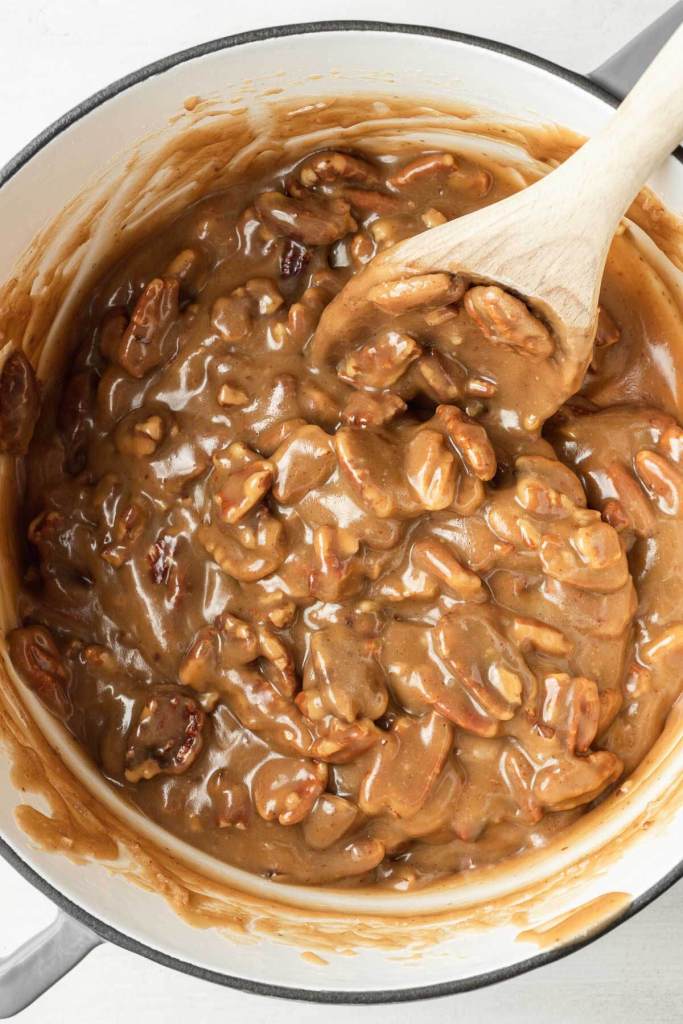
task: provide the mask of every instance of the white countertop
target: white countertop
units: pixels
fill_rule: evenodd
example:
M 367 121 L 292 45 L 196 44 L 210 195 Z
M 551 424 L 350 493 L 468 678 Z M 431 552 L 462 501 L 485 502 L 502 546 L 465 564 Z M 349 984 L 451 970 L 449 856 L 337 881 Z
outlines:
M 673 0 L 422 0 L 415 6 L 395 0 L 346 0 L 342 8 L 331 0 L 253 0 L 243 5 L 231 0 L 21 0 L 0 0 L 0 94 L 3 112 L 0 136 L 0 165 L 57 116 L 110 81 L 161 56 L 208 39 L 248 29 L 290 22 L 339 18 L 418 22 L 459 30 L 518 45 L 583 73 L 598 65 L 667 8 Z M 151 1024 L 228 1020 L 248 1023 L 312 1022 L 380 1024 L 457 1019 L 471 1024 L 488 1023 L 494 1015 L 501 1024 L 544 1022 L 563 1024 L 603 1022 L 663 1024 L 683 1021 L 683 974 L 680 951 L 683 934 L 683 888 L 680 884 L 631 921 L 569 958 L 493 988 L 427 1003 L 377 1007 L 323 1007 L 272 1000 L 222 989 L 172 971 L 112 946 L 100 946 L 45 996 L 16 1018 L 22 1024 L 145 1022 Z M 0 860 L 0 957 L 48 923 L 55 912 L 51 904 Z

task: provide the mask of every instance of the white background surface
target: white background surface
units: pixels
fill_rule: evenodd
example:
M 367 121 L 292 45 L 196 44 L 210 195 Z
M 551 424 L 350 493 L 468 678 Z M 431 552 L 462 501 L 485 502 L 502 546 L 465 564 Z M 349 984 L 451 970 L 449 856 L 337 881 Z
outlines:
M 295 21 L 352 18 L 424 23 L 477 34 L 520 46 L 583 73 L 598 65 L 667 8 L 672 0 L 422 0 L 417 5 L 394 0 L 346 0 L 343 6 L 328 0 L 248 0 L 46 0 L 0 0 L 0 166 L 53 119 L 103 85 L 158 57 L 208 39 L 247 29 Z M 576 955 L 538 971 L 487 990 L 416 1005 L 377 1007 L 321 1007 L 276 1001 L 221 989 L 168 970 L 111 946 L 100 946 L 55 988 L 17 1018 L 20 1024 L 111 1024 L 122 1021 L 150 1024 L 220 1021 L 279 1024 L 284 1021 L 377 1024 L 458 1020 L 473 1024 L 488 1021 L 563 1024 L 606 1022 L 661 1024 L 683 1021 L 683 886 L 679 885 L 634 919 Z M 48 923 L 54 913 L 51 904 L 0 861 L 0 957 Z

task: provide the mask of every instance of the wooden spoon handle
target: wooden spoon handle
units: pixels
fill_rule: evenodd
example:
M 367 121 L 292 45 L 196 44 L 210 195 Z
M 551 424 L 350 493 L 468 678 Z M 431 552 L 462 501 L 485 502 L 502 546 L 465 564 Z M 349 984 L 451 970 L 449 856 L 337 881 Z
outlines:
M 588 141 L 574 157 L 548 179 L 548 184 L 564 194 L 564 202 L 576 207 L 576 194 L 568 180 L 573 177 L 583 199 L 583 214 L 587 226 L 601 224 L 614 228 L 649 175 L 683 138 L 683 25 L 672 36 L 623 102 L 605 129 Z

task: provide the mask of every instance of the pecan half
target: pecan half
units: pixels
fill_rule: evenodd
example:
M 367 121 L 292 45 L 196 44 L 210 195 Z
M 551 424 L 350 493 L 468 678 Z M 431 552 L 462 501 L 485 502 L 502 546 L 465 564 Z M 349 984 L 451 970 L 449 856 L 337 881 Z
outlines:
M 582 757 L 570 757 L 560 760 L 554 760 L 535 773 L 534 795 L 543 807 L 552 811 L 570 810 L 590 802 L 619 778 L 623 770 L 623 763 L 615 754 L 601 750 Z
M 214 492 L 213 499 L 218 508 L 218 513 L 222 521 L 231 525 L 239 523 L 267 493 L 273 482 L 275 474 L 274 466 L 270 461 L 259 459 L 255 453 L 239 442 L 235 442 L 226 449 L 214 455 L 213 461 L 217 469 L 218 486 Z
M 366 297 L 385 313 L 396 316 L 417 309 L 424 309 L 457 303 L 465 293 L 466 285 L 461 276 L 440 272 L 424 275 L 418 275 L 378 284 L 370 288 Z
M 358 542 L 346 531 L 329 526 L 323 526 L 314 531 L 313 544 L 313 562 L 309 578 L 309 588 L 311 595 L 323 601 L 334 601 L 347 598 L 359 592 L 362 588 L 364 577 L 362 562 L 359 558 L 354 557 L 358 549 Z
M 421 357 L 417 362 L 415 368 L 421 379 L 421 383 L 429 396 L 439 402 L 450 402 L 461 397 L 469 389 L 465 371 L 453 360 L 448 360 L 434 351 Z
M 518 457 L 515 461 L 516 485 L 516 498 L 522 508 L 536 516 L 547 517 L 564 516 L 574 507 L 586 507 L 586 497 L 579 480 L 570 469 L 557 460 L 538 455 Z
M 228 685 L 229 670 L 258 661 L 264 678 L 283 696 L 292 696 L 297 686 L 293 660 L 287 647 L 270 629 L 261 624 L 253 626 L 226 611 L 217 617 L 213 625 L 202 627 L 195 636 L 178 669 L 178 677 L 182 683 L 200 691 L 214 687 L 221 691 Z
M 173 687 L 158 687 L 142 708 L 129 733 L 125 761 L 125 778 L 132 783 L 150 779 L 161 773 L 176 775 L 183 773 L 193 764 L 202 749 L 205 714 L 197 702 Z
M 294 302 L 288 307 L 286 319 L 275 323 L 270 330 L 271 335 L 278 349 L 284 352 L 297 352 L 302 350 L 314 331 L 320 315 L 319 311 L 302 302 Z
M 290 238 L 307 245 L 327 245 L 358 228 L 350 212 L 349 204 L 340 198 L 326 198 L 309 195 L 301 198 L 294 198 L 275 191 L 262 193 L 256 197 L 255 205 L 260 218 L 275 234 Z
M 136 544 L 143 534 L 148 518 L 147 508 L 142 500 L 131 500 L 127 502 L 123 496 L 117 503 L 112 524 L 105 536 L 105 543 L 100 552 L 102 558 L 116 569 L 132 556 Z M 170 574 L 172 550 L 171 545 L 175 546 L 175 540 L 164 538 L 158 542 L 160 548 L 154 557 L 164 561 L 165 568 L 163 582 L 166 583 Z
M 683 459 L 683 429 L 675 422 L 671 422 L 663 431 L 658 441 L 658 446 L 663 453 L 674 463 L 679 464 Z
M 336 433 L 334 440 L 340 467 L 344 475 L 364 506 L 379 518 L 387 518 L 393 515 L 411 513 L 418 507 L 411 495 L 398 460 L 396 448 L 374 432 L 357 430 L 349 427 L 343 427 Z
M 537 823 L 543 817 L 543 811 L 533 792 L 533 785 L 535 772 L 533 764 L 525 755 L 522 749 L 510 740 L 506 745 L 499 761 L 499 768 L 500 774 L 524 820 L 532 824 Z
M 241 781 L 227 768 L 222 767 L 216 770 L 209 779 L 207 785 L 207 790 L 215 815 L 215 822 L 218 828 L 233 828 L 244 831 L 248 826 L 252 817 L 252 805 L 247 786 Z
M 291 873 L 284 872 L 277 875 L 278 882 L 304 884 L 325 884 L 352 877 L 364 877 L 371 878 L 370 873 L 384 860 L 385 846 L 379 839 L 362 836 L 345 844 L 341 843 L 325 852 L 324 860 L 313 865 L 308 860 L 290 868 Z
M 358 804 L 365 814 L 375 815 L 385 810 L 396 817 L 405 818 L 412 817 L 423 807 L 450 751 L 453 739 L 452 726 L 438 714 L 432 713 L 418 719 L 403 717 L 398 719 L 383 737 L 372 760 L 370 768 L 361 785 Z
M 426 311 L 422 314 L 425 322 L 429 327 L 437 327 L 444 323 L 454 319 L 458 313 L 458 308 L 454 305 L 449 305 L 432 308 Z
M 304 672 L 304 689 L 297 699 L 298 706 L 310 717 L 321 717 L 316 711 L 316 702 L 324 713 L 331 713 L 350 723 L 360 718 L 378 719 L 387 710 L 388 696 L 381 669 L 374 656 L 375 641 L 360 638 L 349 626 L 333 625 L 313 633 Z
M 405 218 L 399 215 L 395 216 L 382 216 L 374 220 L 369 224 L 367 229 L 374 243 L 375 251 L 382 251 L 405 238 L 410 236 L 411 232 Z
M 347 186 L 343 188 L 342 195 L 351 205 L 354 213 L 360 214 L 361 219 L 371 216 L 381 216 L 396 213 L 400 214 L 407 204 L 397 197 L 378 190 L 372 190 Z
M 300 166 L 298 170 L 298 178 L 305 187 L 311 188 L 320 184 L 329 185 L 341 181 L 345 183 L 351 182 L 374 188 L 380 184 L 381 179 L 374 167 L 367 160 L 359 158 L 347 153 L 335 151 L 324 151 L 307 158 Z
M 598 519 L 585 526 L 573 527 L 560 531 L 558 526 L 540 537 L 539 553 L 543 571 L 555 579 L 580 589 L 591 590 L 601 593 L 611 593 L 623 587 L 629 580 L 628 563 L 617 533 L 607 524 Z
M 316 423 L 332 430 L 337 426 L 340 416 L 339 406 L 336 400 L 324 389 L 315 384 L 309 379 L 305 379 L 300 382 L 298 390 L 298 397 L 302 413 L 309 422 Z
M 446 544 L 433 538 L 428 538 L 415 543 L 412 550 L 412 560 L 416 566 L 436 578 L 465 601 L 486 601 L 486 594 L 480 576 L 461 564 Z
M 563 672 L 545 677 L 542 716 L 543 723 L 557 734 L 571 754 L 587 752 L 596 738 L 600 717 L 600 697 L 596 683 L 592 680 L 582 677 L 571 677 Z
M 259 630 L 259 672 L 241 667 L 222 669 L 217 676 L 212 676 L 211 648 L 207 659 L 187 676 L 183 667 L 182 679 L 192 685 L 203 687 L 218 685 L 232 708 L 246 727 L 265 735 L 280 749 L 339 762 L 354 757 L 376 741 L 376 732 L 367 720 L 348 725 L 330 716 L 314 723 L 305 720 L 291 700 L 291 676 L 288 694 L 282 694 L 283 676 L 278 669 L 279 654 L 270 641 L 274 637 L 265 637 Z M 230 529 L 235 532 L 241 531 L 241 525 Z M 264 664 L 271 656 L 276 660 Z M 252 649 L 245 656 L 250 656 Z
M 306 844 L 313 850 L 326 850 L 338 842 L 349 830 L 358 817 L 358 808 L 346 798 L 327 793 L 323 793 L 318 799 L 303 823 L 303 833 Z
M 32 366 L 22 351 L 14 350 L 6 358 L 0 370 L 0 450 L 13 455 L 25 454 L 31 439 L 40 408 L 40 399 L 38 386 Z
M 454 671 L 454 679 L 448 680 L 432 695 L 435 708 L 465 729 L 487 736 L 496 735 L 498 722 L 511 720 L 522 705 L 532 706 L 536 689 L 535 680 L 520 654 L 495 626 L 485 612 L 481 613 L 469 610 L 445 615 L 435 630 L 435 646 L 439 654 Z
M 342 410 L 342 421 L 356 427 L 380 427 L 392 421 L 396 416 L 405 411 L 406 403 L 397 395 L 390 391 L 384 391 L 374 394 L 359 391 L 353 393 Z
M 387 388 L 398 381 L 410 366 L 420 355 L 422 350 L 418 344 L 412 337 L 392 330 L 388 330 L 358 350 L 347 355 L 338 368 L 339 377 L 357 387 Z
M 312 757 L 334 764 L 342 764 L 350 762 L 357 758 L 376 743 L 381 735 L 374 723 L 369 720 L 358 720 L 353 723 L 345 723 L 335 716 L 330 715 L 314 723 L 314 738 L 310 751 Z
M 430 644 L 433 629 L 420 623 L 395 619 L 388 622 L 383 634 L 379 659 L 387 678 L 393 697 L 397 704 L 413 715 L 420 715 L 429 711 L 432 703 L 431 696 L 442 682 L 442 673 L 431 655 Z
M 26 685 L 34 691 L 47 708 L 60 718 L 66 718 L 70 710 L 68 691 L 69 675 L 64 661 L 49 630 L 42 626 L 30 626 L 12 630 L 8 635 L 8 646 L 12 663 Z
M 465 295 L 464 305 L 468 314 L 488 340 L 497 344 L 502 344 L 520 353 L 540 360 L 548 358 L 554 352 L 554 343 L 548 329 L 538 318 L 534 316 L 523 302 L 497 286 L 483 286 L 479 285 L 469 289 Z
M 529 647 L 546 654 L 562 657 L 568 654 L 572 649 L 572 643 L 561 631 L 538 620 L 522 616 L 516 616 L 513 621 L 510 630 L 511 635 L 522 648 Z
M 142 378 L 161 363 L 164 356 L 164 343 L 169 329 L 177 322 L 179 313 L 179 281 L 175 276 L 156 278 L 149 282 L 135 305 L 130 321 L 117 346 L 114 355 L 115 360 L 127 373 L 136 378 Z
M 607 688 L 599 692 L 600 710 L 596 738 L 600 739 L 610 726 L 621 709 L 623 702 L 623 697 L 620 691 L 611 688 Z
M 256 629 L 258 640 L 258 652 L 260 660 L 261 672 L 276 688 L 283 696 L 292 697 L 298 687 L 293 657 L 287 645 L 270 629 L 263 625 L 258 625 Z
M 259 643 L 256 630 L 248 623 L 225 611 L 216 621 L 213 626 L 206 626 L 199 630 L 179 666 L 178 675 L 180 682 L 200 691 L 221 685 L 221 675 L 225 670 L 250 663 L 257 658 L 259 651 Z
M 622 504 L 617 500 L 613 499 L 609 499 L 602 505 L 601 514 L 602 519 L 612 527 L 617 533 L 621 533 L 631 528 L 631 521 Z
M 477 478 L 484 481 L 492 479 L 496 472 L 497 464 L 495 453 L 484 427 L 469 418 L 454 405 L 439 405 L 436 411 L 436 421 L 442 424 L 448 436 L 457 447 L 465 463 Z
M 623 465 L 617 462 L 611 462 L 607 468 L 607 474 L 616 493 L 619 504 L 619 510 L 610 505 L 604 518 L 613 525 L 611 521 L 615 516 L 620 526 L 624 529 L 624 524 L 639 536 L 644 537 L 649 537 L 653 534 L 656 524 L 654 512 L 648 499 L 641 488 L 632 475 Z
M 255 806 L 261 817 L 267 821 L 277 820 L 280 825 L 289 826 L 300 823 L 307 817 L 327 784 L 328 770 L 325 764 L 303 759 L 285 758 L 268 759 L 257 771 L 251 784 Z
M 283 524 L 262 507 L 258 507 L 234 526 L 221 527 L 202 525 L 197 534 L 199 541 L 222 570 L 242 582 L 253 582 L 263 578 L 276 570 L 288 554 Z
M 99 349 L 103 357 L 111 362 L 118 362 L 117 357 L 123 336 L 129 324 L 129 319 L 125 307 L 118 306 L 107 309 L 99 324 L 97 330 Z
M 170 262 L 165 271 L 165 276 L 175 276 L 184 284 L 189 284 L 196 275 L 201 262 L 199 253 L 196 249 L 186 248 L 177 253 Z
M 634 460 L 636 471 L 641 482 L 661 513 L 668 516 L 679 516 L 683 507 L 683 475 L 680 470 L 667 459 L 656 452 L 643 449 L 637 453 Z
M 457 468 L 455 458 L 447 446 L 442 434 L 437 431 L 425 428 L 418 431 L 409 442 L 404 457 L 404 466 L 408 482 L 424 508 L 432 511 L 444 509 L 451 505 L 455 496 L 455 489 Z
M 423 155 L 410 161 L 387 179 L 389 185 L 399 189 L 420 183 L 426 179 L 431 180 L 435 178 L 445 177 L 451 173 L 456 166 L 456 159 L 452 154 L 443 152 Z
M 278 502 L 287 505 L 295 504 L 310 491 L 322 485 L 336 468 L 336 456 L 332 440 L 319 426 L 307 425 L 291 432 L 271 458 L 275 471 L 275 482 L 273 486 L 273 495 Z
M 230 474 L 214 495 L 214 500 L 218 506 L 220 518 L 225 522 L 233 524 L 241 521 L 265 495 L 273 480 L 273 470 L 270 464 L 262 460 L 256 459 L 247 466 Z

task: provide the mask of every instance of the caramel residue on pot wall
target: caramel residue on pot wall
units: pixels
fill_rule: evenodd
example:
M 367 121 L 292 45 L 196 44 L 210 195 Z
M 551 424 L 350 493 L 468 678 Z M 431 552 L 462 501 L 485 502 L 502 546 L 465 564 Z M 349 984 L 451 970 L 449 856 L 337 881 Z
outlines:
M 316 966 L 328 966 L 330 962 L 312 951 L 305 951 L 300 954 L 302 960 Z
M 538 927 L 525 930 L 519 933 L 517 939 L 521 942 L 532 942 L 544 949 L 589 937 L 595 931 L 604 929 L 611 921 L 622 913 L 631 904 L 631 897 L 628 893 L 615 892 L 606 894 L 588 902 L 570 913 L 549 921 Z
M 681 803 L 682 786 L 672 787 L 611 842 L 590 857 L 577 857 L 558 874 L 529 886 L 515 887 L 514 876 L 524 865 L 578 841 L 643 787 L 651 786 L 662 768 L 653 754 L 612 798 L 561 835 L 548 849 L 495 869 L 480 868 L 478 879 L 509 877 L 509 891 L 492 901 L 468 903 L 464 896 L 457 909 L 433 914 L 400 913 L 400 899 L 387 901 L 387 912 L 319 911 L 286 903 L 274 883 L 271 898 L 265 899 L 211 879 L 142 836 L 93 797 L 83 781 L 66 767 L 24 707 L 18 688 L 3 663 L 0 667 L 0 730 L 12 767 L 15 787 L 40 798 L 44 811 L 25 801 L 16 809 L 17 822 L 38 848 L 65 854 L 79 863 L 97 861 L 148 891 L 160 894 L 186 922 L 201 928 L 215 928 L 235 941 L 252 941 L 262 935 L 303 948 L 302 957 L 319 966 L 327 962 L 311 949 L 350 954 L 366 946 L 404 952 L 423 951 L 464 931 L 513 923 L 521 929 L 519 940 L 555 945 L 598 928 L 626 907 L 631 897 L 621 891 L 597 897 L 566 917 L 539 924 L 545 902 L 559 887 L 576 893 L 608 867 L 652 821 L 662 825 Z M 21 345 L 44 381 L 51 380 L 67 356 L 70 320 L 93 282 L 158 226 L 199 197 L 305 149 L 326 144 L 348 145 L 361 138 L 370 146 L 405 129 L 408 113 L 410 130 L 448 134 L 451 149 L 463 138 L 500 143 L 509 148 L 510 171 L 529 181 L 569 156 L 582 141 L 579 136 L 558 127 L 522 125 L 485 115 L 396 100 L 354 99 L 296 101 L 296 112 L 282 99 L 269 104 L 262 124 L 205 100 L 185 107 L 191 124 L 153 153 L 150 139 L 117 175 L 113 172 L 91 191 L 77 197 L 54 223 L 45 228 L 0 293 L 0 342 Z M 649 190 L 643 190 L 628 214 L 679 267 L 683 266 L 683 237 L 679 222 Z M 4 580 L 16 572 L 18 550 L 10 530 L 0 540 L 0 561 Z M 674 716 L 658 745 L 673 760 L 680 745 L 680 716 Z M 0 500 L 6 510 L 14 500 L 12 463 L 3 459 Z M 6 630 L 15 625 L 12 588 L 0 600 L 2 627 Z M 441 886 L 444 894 L 467 890 L 468 878 Z
M 9 755 L 11 766 L 11 781 L 18 790 L 42 797 L 48 809 L 48 814 L 27 803 L 19 804 L 15 811 L 17 823 L 36 846 L 44 850 L 63 853 L 72 861 L 83 864 L 91 860 L 114 861 L 118 856 L 118 845 L 114 835 L 107 832 L 98 817 L 99 808 L 90 795 L 77 784 L 71 785 L 60 760 L 53 751 L 39 750 L 26 742 L 18 723 L 5 712 L 0 712 L 0 732 Z M 55 771 L 64 785 L 57 787 L 50 780 Z

